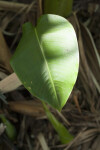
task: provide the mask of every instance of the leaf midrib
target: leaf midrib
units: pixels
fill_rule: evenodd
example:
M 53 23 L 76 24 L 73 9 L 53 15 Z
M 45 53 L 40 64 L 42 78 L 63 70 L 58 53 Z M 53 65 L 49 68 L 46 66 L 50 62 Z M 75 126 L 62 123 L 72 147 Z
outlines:
M 47 67 L 48 72 L 52 86 L 55 94 L 56 99 L 59 103 L 58 97 L 57 99 L 57 94 L 54 83 L 53 82 L 52 76 L 49 69 L 48 63 L 47 63 L 45 54 L 39 40 L 38 35 L 36 29 L 34 29 L 35 31 L 36 37 L 38 41 L 41 51 L 42 54 Z

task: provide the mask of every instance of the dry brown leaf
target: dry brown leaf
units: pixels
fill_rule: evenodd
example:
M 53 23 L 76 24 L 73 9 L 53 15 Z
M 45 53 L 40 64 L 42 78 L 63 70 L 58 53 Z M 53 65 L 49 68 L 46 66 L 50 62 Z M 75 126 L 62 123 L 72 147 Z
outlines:
M 27 115 L 36 117 L 37 115 L 39 117 L 44 115 L 44 110 L 41 103 L 36 102 L 32 100 L 33 101 L 21 101 L 13 102 L 9 102 L 9 109 L 16 112 Z
M 97 49 L 96 48 L 95 44 L 91 35 L 88 29 L 85 25 L 81 24 L 80 23 L 81 31 L 82 31 L 83 43 L 86 57 L 88 61 L 88 63 L 90 70 L 90 75 L 92 78 L 94 84 L 95 85 L 90 88 L 95 92 L 95 96 L 97 93 L 95 91 L 94 86 L 96 87 L 99 93 L 100 93 L 100 74 L 99 76 L 100 68 L 100 57 Z M 95 77 L 95 81 L 94 79 Z
M 79 74 L 78 78 L 79 78 L 81 85 L 82 83 L 81 87 L 84 89 L 85 93 L 85 97 L 87 101 L 90 106 L 91 111 L 94 112 L 96 111 L 94 106 L 95 104 L 95 103 L 94 99 L 97 98 L 97 92 L 98 88 L 96 78 L 94 79 L 92 75 L 91 76 L 92 70 L 93 65 L 91 64 L 92 67 L 91 68 L 88 62 L 88 60 L 86 56 L 86 52 L 89 53 L 91 53 L 91 48 L 95 47 L 93 46 L 93 42 L 91 42 L 91 39 L 89 37 L 87 32 L 86 31 L 85 29 L 85 32 L 81 26 L 83 26 L 79 24 L 76 14 L 73 14 L 69 19 L 69 20 L 73 25 L 75 29 L 76 32 L 79 45 L 80 55 L 80 63 Z M 93 59 L 93 54 L 92 56 L 92 63 L 94 63 L 95 64 L 96 71 L 97 72 L 100 70 L 96 68 L 97 67 L 96 65 L 94 60 Z M 86 36 L 83 36 L 83 34 L 84 34 L 86 33 Z M 98 72 L 98 74 L 97 77 L 99 74 Z M 87 39 L 86 37 L 87 35 Z M 89 42 L 86 42 L 87 41 Z M 97 79 L 98 81 L 98 78 Z
M 5 69 L 6 70 L 10 73 L 13 72 L 9 62 L 10 62 L 11 54 L 6 43 L 1 31 L 0 32 L 0 67 Z
M 14 73 L 10 75 L 1 81 L 0 82 L 0 91 L 3 93 L 11 92 L 12 91 L 19 87 L 21 84 L 22 86 L 22 84 L 18 78 L 15 73 Z
M 7 76 L 1 69 L 0 71 L 0 78 L 1 80 L 7 77 Z

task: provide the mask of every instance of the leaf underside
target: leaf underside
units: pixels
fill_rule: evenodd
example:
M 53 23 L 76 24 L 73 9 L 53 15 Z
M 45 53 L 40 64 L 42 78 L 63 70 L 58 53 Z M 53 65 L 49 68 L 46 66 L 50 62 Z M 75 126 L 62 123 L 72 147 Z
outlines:
M 76 80 L 78 72 L 79 62 L 79 57 L 78 46 L 76 37 L 75 32 L 71 24 L 64 18 L 60 16 L 47 14 L 48 15 L 43 15 L 39 20 L 37 25 L 36 28 L 30 23 L 25 23 L 23 26 L 23 34 L 15 53 L 11 60 L 11 65 L 17 75 L 25 87 L 31 94 L 44 101 L 48 103 L 53 107 L 59 110 L 63 107 L 67 100 L 71 92 Z

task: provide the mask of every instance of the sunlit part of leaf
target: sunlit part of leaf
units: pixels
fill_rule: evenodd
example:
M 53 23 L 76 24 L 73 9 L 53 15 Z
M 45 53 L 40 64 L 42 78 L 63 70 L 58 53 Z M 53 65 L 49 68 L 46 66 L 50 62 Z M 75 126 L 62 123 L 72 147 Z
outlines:
M 15 72 L 18 76 L 21 81 L 31 94 L 44 101 L 48 103 L 53 107 L 59 110 L 61 110 L 64 105 L 66 102 L 71 92 L 76 80 L 78 72 L 79 64 L 79 56 L 77 40 L 75 32 L 71 24 L 64 18 L 60 16 L 47 14 L 48 15 L 43 15 L 39 20 L 36 28 L 35 29 L 31 23 L 25 23 L 23 26 L 23 34 L 15 53 L 11 61 L 11 65 Z
M 48 118 L 48 119 L 58 134 L 61 142 L 64 144 L 66 144 L 72 141 L 74 137 L 70 134 L 68 130 L 62 125 L 64 124 L 61 124 L 49 110 L 46 105 L 47 104 L 43 103 L 44 109 L 46 114 Z

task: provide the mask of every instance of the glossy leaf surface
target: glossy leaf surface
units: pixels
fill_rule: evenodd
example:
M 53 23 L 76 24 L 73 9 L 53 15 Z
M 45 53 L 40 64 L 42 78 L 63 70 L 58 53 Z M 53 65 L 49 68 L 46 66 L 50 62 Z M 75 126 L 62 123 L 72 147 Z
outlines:
M 17 75 L 24 85 L 27 90 L 33 95 L 42 100 L 48 103 L 55 108 L 59 110 L 63 107 L 67 100 L 71 92 L 76 80 L 78 72 L 79 62 L 79 57 L 78 46 L 76 37 L 75 32 L 71 24 L 64 18 L 60 16 L 47 14 L 48 15 L 43 15 L 39 20 L 36 28 L 30 23 L 25 23 L 23 26 L 23 34 L 15 53 L 11 61 L 11 65 Z

